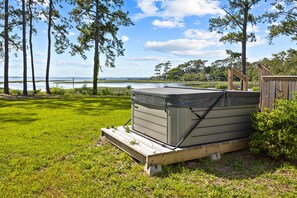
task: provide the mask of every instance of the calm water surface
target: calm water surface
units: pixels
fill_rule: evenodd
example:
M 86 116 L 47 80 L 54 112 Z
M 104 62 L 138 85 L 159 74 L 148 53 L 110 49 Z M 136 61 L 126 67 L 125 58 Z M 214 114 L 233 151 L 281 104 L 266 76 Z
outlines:
M 180 87 L 184 85 L 181 83 L 135 83 L 123 82 L 121 83 L 98 83 L 98 87 L 125 87 L 130 86 L 135 89 L 146 88 L 161 88 L 167 86 Z M 79 88 L 83 87 L 85 85 L 88 87 L 92 87 L 92 83 L 64 83 L 60 83 L 50 82 L 50 87 L 57 87 L 66 89 Z M 21 90 L 22 90 L 24 84 L 20 83 L 10 83 L 9 85 L 10 89 Z M 37 89 L 41 89 L 43 92 L 45 89 L 45 82 L 37 82 L 36 85 Z M 33 86 L 31 82 L 28 82 L 28 90 L 33 90 Z M 0 84 L 0 87 L 3 87 L 3 84 Z

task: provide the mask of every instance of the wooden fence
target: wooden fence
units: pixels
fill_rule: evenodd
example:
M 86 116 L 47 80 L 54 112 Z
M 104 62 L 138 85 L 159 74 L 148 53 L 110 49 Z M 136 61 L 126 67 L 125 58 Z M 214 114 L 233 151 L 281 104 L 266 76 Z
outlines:
M 260 102 L 260 110 L 264 110 L 264 108 L 267 108 L 271 110 L 274 108 L 274 103 L 277 98 L 292 99 L 294 90 L 295 91 L 297 91 L 297 76 L 276 76 L 271 73 L 268 69 L 262 66 L 259 66 L 259 80 Z

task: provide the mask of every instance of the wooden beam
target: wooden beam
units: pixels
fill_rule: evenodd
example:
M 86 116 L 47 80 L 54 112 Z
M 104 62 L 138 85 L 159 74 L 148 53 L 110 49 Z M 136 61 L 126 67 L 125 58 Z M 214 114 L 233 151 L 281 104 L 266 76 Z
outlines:
M 238 71 L 233 68 L 230 68 L 229 66 L 228 71 L 228 88 L 229 90 L 233 90 L 234 89 L 233 82 L 233 76 L 237 76 L 239 78 L 243 81 L 243 89 L 244 91 L 248 91 L 248 82 L 249 80 L 248 76 L 245 75 Z
M 234 89 L 233 84 L 233 70 L 230 68 L 228 68 L 228 90 L 233 90 Z
M 106 136 L 107 140 L 139 161 L 146 164 L 144 165 L 147 167 L 158 165 L 165 165 L 206 157 L 214 153 L 222 153 L 231 152 L 243 149 L 248 148 L 248 144 L 249 140 L 246 138 L 235 140 L 224 141 L 216 143 L 205 144 L 203 145 L 184 148 L 178 148 L 175 150 L 163 146 L 149 139 L 147 139 L 137 134 L 132 132 L 128 133 L 124 132 L 120 126 L 119 128 L 115 129 L 101 129 L 102 133 L 102 136 Z M 137 144 L 131 144 L 131 139 L 136 140 Z
M 260 76 L 259 80 L 261 77 L 262 76 L 271 76 L 275 75 L 271 72 L 265 67 L 261 65 L 258 65 L 258 66 L 260 73 L 259 78 Z
M 278 76 L 262 76 L 262 78 L 266 81 L 276 81 L 274 80 L 279 81 L 297 81 L 297 75 L 286 76 L 282 76 L 280 75 Z
M 120 149 L 127 153 L 139 161 L 145 164 L 147 155 L 143 153 L 137 149 L 133 148 L 132 145 L 128 145 L 131 144 L 126 142 L 127 141 L 122 140 L 118 137 L 116 137 L 116 138 L 109 134 L 106 130 L 102 130 L 102 136 L 105 136 L 107 139 L 109 141 L 114 145 Z
M 243 80 L 248 79 L 249 80 L 248 76 L 247 76 L 236 70 L 232 68 L 233 72 L 233 74 Z
M 183 149 L 165 153 L 161 153 L 153 155 L 149 155 L 147 158 L 146 163 L 147 166 L 156 165 L 166 165 L 196 159 L 206 157 L 214 153 L 224 153 L 231 152 L 248 148 L 248 142 L 249 142 L 247 138 L 244 139 L 228 141 L 226 141 L 219 143 L 210 144 L 193 147 Z

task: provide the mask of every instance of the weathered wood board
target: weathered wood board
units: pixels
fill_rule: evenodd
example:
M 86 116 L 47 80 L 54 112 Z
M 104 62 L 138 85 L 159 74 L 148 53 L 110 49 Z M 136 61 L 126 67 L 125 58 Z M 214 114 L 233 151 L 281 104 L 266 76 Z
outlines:
M 104 136 L 113 144 L 122 150 L 126 152 L 136 159 L 145 164 L 145 167 L 149 168 L 148 167 L 160 165 L 167 165 L 196 159 L 206 157 L 214 153 L 224 153 L 231 152 L 247 148 L 248 146 L 248 138 L 243 139 L 233 140 L 196 146 L 185 148 L 178 148 L 173 151 L 173 147 L 167 146 L 161 143 L 138 134 L 131 130 L 128 133 L 124 127 L 119 127 L 115 129 L 107 129 L 105 128 L 101 129 L 102 133 L 102 136 Z

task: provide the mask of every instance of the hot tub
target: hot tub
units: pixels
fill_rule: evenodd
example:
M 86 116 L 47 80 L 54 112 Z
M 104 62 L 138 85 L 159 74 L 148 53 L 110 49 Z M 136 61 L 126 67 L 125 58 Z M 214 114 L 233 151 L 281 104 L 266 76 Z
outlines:
M 248 137 L 252 129 L 250 115 L 258 109 L 259 97 L 259 92 L 253 92 L 231 91 L 208 90 L 181 88 L 173 88 L 167 87 L 165 88 L 137 89 L 132 91 L 132 129 L 136 132 L 171 146 L 181 147 L 185 147 L 222 141 Z

